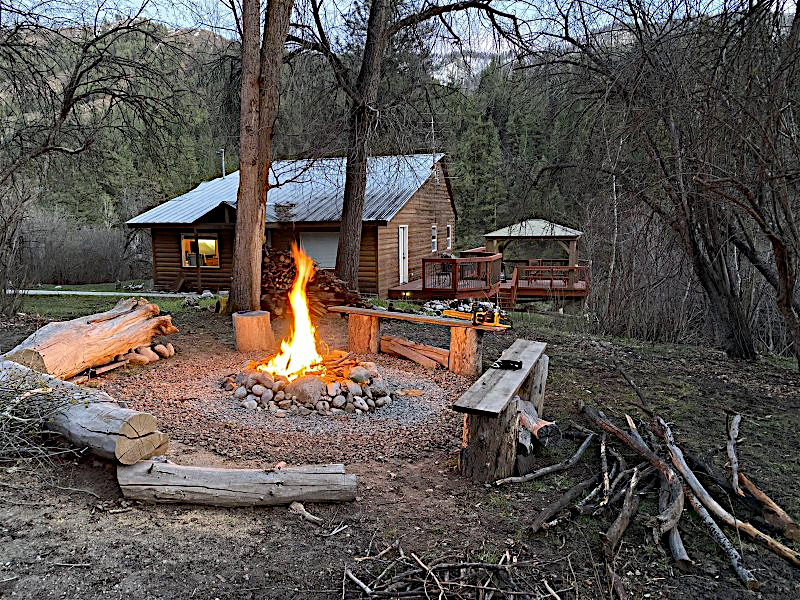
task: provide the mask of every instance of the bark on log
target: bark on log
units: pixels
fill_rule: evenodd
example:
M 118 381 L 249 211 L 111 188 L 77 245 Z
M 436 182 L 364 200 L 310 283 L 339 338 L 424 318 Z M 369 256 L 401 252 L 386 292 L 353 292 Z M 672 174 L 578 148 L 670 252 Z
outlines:
M 43 413 L 49 415 L 45 425 L 47 429 L 61 435 L 78 447 L 87 447 L 94 453 L 102 457 L 118 461 L 123 464 L 129 464 L 166 452 L 168 437 L 157 430 L 157 420 L 151 415 L 120 407 L 104 392 L 90 388 L 83 388 L 48 375 L 37 373 L 26 367 L 11 361 L 1 361 L 0 366 L 0 384 L 11 386 L 26 393 L 37 388 L 41 392 L 21 400 L 42 403 Z
M 532 403 L 518 398 L 519 418 L 518 453 L 526 457 L 532 453 L 534 444 L 533 439 L 537 440 L 539 444 L 545 446 L 549 445 L 550 441 L 560 435 L 560 431 L 555 423 L 541 419 Z
M 288 505 L 296 501 L 319 502 L 346 502 L 355 500 L 357 481 L 356 475 L 345 473 L 344 464 L 285 467 L 279 470 L 230 469 L 184 466 L 166 462 L 143 461 L 134 465 L 117 467 L 117 477 L 124 496 L 129 499 L 161 503 L 188 503 L 226 507 Z
M 666 533 L 670 552 L 677 565 L 681 570 L 686 571 L 691 567 L 692 563 L 682 541 L 678 527 L 676 525 Z M 660 488 L 658 504 L 659 511 L 664 511 L 672 500 L 669 486 L 663 474 L 659 474 L 660 478 Z
M 485 416 L 473 414 L 465 415 L 465 424 L 464 429 L 466 446 L 461 449 L 459 460 L 459 466 L 461 474 L 478 482 L 490 482 L 511 475 L 514 470 L 516 454 L 519 423 L 517 416 L 517 402 L 512 399 L 504 410 L 497 416 Z
M 276 349 L 275 340 L 271 325 L 269 312 L 259 310 L 233 313 L 232 320 L 236 347 L 237 351 L 246 353 L 255 352 L 268 352 Z
M 352 314 L 348 316 L 348 349 L 353 352 L 359 354 L 378 354 L 380 347 L 379 319 L 375 317 Z
M 449 361 L 448 367 L 451 372 L 469 377 L 476 377 L 481 374 L 482 366 L 481 331 L 472 328 L 450 327 L 450 336 Z
M 160 315 L 159 307 L 143 298 L 121 299 L 111 310 L 68 321 L 48 323 L 7 353 L 4 357 L 43 373 L 66 379 L 92 367 L 101 366 L 113 361 L 115 356 L 128 353 L 132 349 L 151 344 L 153 337 L 177 332 L 170 315 Z

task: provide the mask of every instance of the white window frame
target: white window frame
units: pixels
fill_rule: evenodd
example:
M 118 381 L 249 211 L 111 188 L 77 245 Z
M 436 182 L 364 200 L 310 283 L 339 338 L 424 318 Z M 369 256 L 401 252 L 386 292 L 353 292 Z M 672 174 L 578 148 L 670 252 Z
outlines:
M 221 269 L 221 252 L 219 236 L 217 233 L 198 233 L 195 237 L 195 233 L 182 233 L 180 237 L 180 253 L 181 267 L 184 269 L 196 269 L 197 265 L 187 265 L 186 263 L 183 249 L 185 240 L 189 240 L 190 242 L 194 242 L 196 237 L 198 243 L 198 252 L 193 254 L 199 258 L 199 240 L 214 240 L 216 243 L 216 249 L 217 265 L 200 265 L 201 269 Z
M 409 282 L 409 261 L 408 259 L 409 249 L 410 229 L 408 224 L 398 225 L 398 249 L 399 267 L 398 278 L 401 285 Z M 403 248 L 400 243 L 400 239 L 403 239 L 405 250 L 405 256 L 403 256 Z
M 431 252 L 438 252 L 438 230 L 437 225 L 431 225 Z
M 447 224 L 446 227 L 446 231 L 447 235 L 446 240 L 446 247 L 447 251 L 452 249 L 452 244 L 453 240 L 452 236 L 453 228 L 452 224 Z

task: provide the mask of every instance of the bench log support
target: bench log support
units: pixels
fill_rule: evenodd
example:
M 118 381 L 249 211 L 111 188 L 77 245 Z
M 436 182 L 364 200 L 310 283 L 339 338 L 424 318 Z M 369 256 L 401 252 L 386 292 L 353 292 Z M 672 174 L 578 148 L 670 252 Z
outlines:
M 350 314 L 348 318 L 348 349 L 357 354 L 377 354 L 380 349 L 379 317 L 377 317 L 354 314 Z
M 481 342 L 482 332 L 476 329 L 459 327 L 450 327 L 450 348 L 448 364 L 448 368 L 451 372 L 469 377 L 476 377 L 480 375 L 482 368 L 482 346 Z
M 477 482 L 492 482 L 512 474 L 514 470 L 517 452 L 517 441 L 519 429 L 519 420 L 517 416 L 517 403 L 512 401 L 499 415 L 495 417 L 472 414 L 465 415 L 464 427 L 466 440 L 466 445 L 462 448 L 459 459 L 459 467 L 462 474 Z

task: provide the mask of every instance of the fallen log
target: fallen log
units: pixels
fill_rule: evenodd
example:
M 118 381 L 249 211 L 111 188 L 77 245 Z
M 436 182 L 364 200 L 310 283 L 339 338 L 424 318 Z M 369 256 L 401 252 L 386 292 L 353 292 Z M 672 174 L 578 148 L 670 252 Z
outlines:
M 411 347 L 394 342 L 384 337 L 380 337 L 380 350 L 382 353 L 394 355 L 413 361 L 429 369 L 436 369 L 441 363 Z M 356 315 L 352 315 L 348 318 L 352 319 Z
M 277 470 L 236 469 L 184 466 L 167 462 L 143 461 L 131 466 L 118 466 L 117 479 L 124 496 L 129 499 L 157 503 L 187 503 L 227 507 L 289 505 L 295 502 L 346 502 L 355 500 L 357 477 L 352 474 L 346 474 L 344 465 L 339 464 L 287 467 Z
M 686 571 L 691 567 L 692 562 L 685 548 L 677 526 L 675 526 L 666 533 L 668 545 L 670 549 L 670 552 L 677 565 L 681 570 Z M 661 473 L 660 476 L 660 489 L 658 503 L 659 511 L 664 511 L 672 500 L 669 485 Z
M 11 360 L 40 372 L 64 379 L 74 376 L 88 368 L 100 366 L 114 361 L 115 356 L 127 354 L 131 349 L 150 345 L 154 337 L 178 332 L 170 315 L 160 315 L 160 308 L 143 298 L 130 298 L 121 300 L 110 310 L 68 321 L 48 323 L 4 355 L 5 359 Z
M 403 346 L 415 351 L 440 364 L 442 367 L 447 368 L 449 359 L 449 350 L 411 341 L 405 338 L 394 336 L 381 336 L 381 343 L 385 340 L 396 346 Z
M 556 424 L 540 418 L 533 403 L 529 401 L 523 400 L 517 397 L 517 404 L 519 411 L 518 416 L 519 420 L 518 447 L 518 454 L 525 456 L 529 456 L 534 450 L 534 439 L 539 444 L 543 446 L 548 446 L 551 441 L 560 437 L 560 430 Z
M 48 415 L 43 427 L 62 436 L 80 448 L 86 447 L 99 456 L 117 461 L 123 464 L 129 464 L 166 452 L 168 437 L 157 430 L 157 419 L 152 415 L 121 407 L 106 393 L 92 388 L 84 388 L 48 375 L 38 373 L 24 366 L 11 361 L 1 361 L 0 366 L 0 385 L 19 390 L 18 402 L 38 402 L 42 407 L 42 413 Z

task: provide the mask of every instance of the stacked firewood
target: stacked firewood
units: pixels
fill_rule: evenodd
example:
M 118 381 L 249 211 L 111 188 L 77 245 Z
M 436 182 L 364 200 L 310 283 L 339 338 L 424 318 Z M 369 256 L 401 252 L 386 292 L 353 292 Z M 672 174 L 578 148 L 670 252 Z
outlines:
M 288 295 L 296 273 L 295 265 L 290 251 L 265 247 L 262 260 L 261 307 L 278 317 L 288 312 Z M 307 288 L 311 314 L 318 316 L 325 314 L 328 306 L 346 305 L 368 307 L 358 293 L 349 289 L 346 283 L 329 272 L 317 268 Z
M 667 423 L 652 410 L 645 395 L 617 364 L 621 373 L 637 394 L 637 405 L 646 417 L 638 425 L 630 415 L 625 415 L 626 427 L 621 427 L 601 411 L 589 406 L 582 406 L 582 412 L 595 427 L 595 432 L 572 423 L 573 431 L 582 436 L 583 441 L 575 455 L 559 464 L 551 465 L 529 474 L 497 481 L 496 485 L 526 482 L 573 467 L 589 447 L 599 441 L 600 469 L 596 474 L 576 484 L 535 516 L 530 527 L 533 532 L 556 527 L 576 515 L 597 516 L 617 505 L 619 512 L 611 527 L 602 534 L 608 582 L 615 595 L 621 598 L 627 598 L 621 577 L 615 571 L 616 550 L 628 526 L 638 511 L 639 496 L 654 486 L 660 489 L 657 515 L 645 518 L 644 522 L 653 529 L 654 539 L 663 539 L 678 567 L 687 568 L 692 562 L 682 543 L 679 527 L 684 507 L 690 507 L 695 511 L 714 542 L 722 549 L 736 575 L 748 589 L 756 589 L 760 583 L 745 564 L 735 545 L 719 525 L 724 525 L 760 543 L 795 567 L 800 567 L 800 554 L 774 537 L 782 536 L 797 543 L 800 538 L 800 529 L 787 513 L 740 471 L 736 451 L 736 444 L 741 417 L 737 414 L 730 419 L 726 444 L 731 473 L 728 477 L 694 454 L 683 443 L 679 444 Z M 623 455 L 612 444 L 614 437 L 638 458 L 638 464 L 630 466 Z M 725 496 L 717 500 L 709 493 L 711 489 L 724 491 Z M 752 516 L 746 521 L 743 516 L 746 512 Z M 738 516 L 732 515 L 733 502 Z

